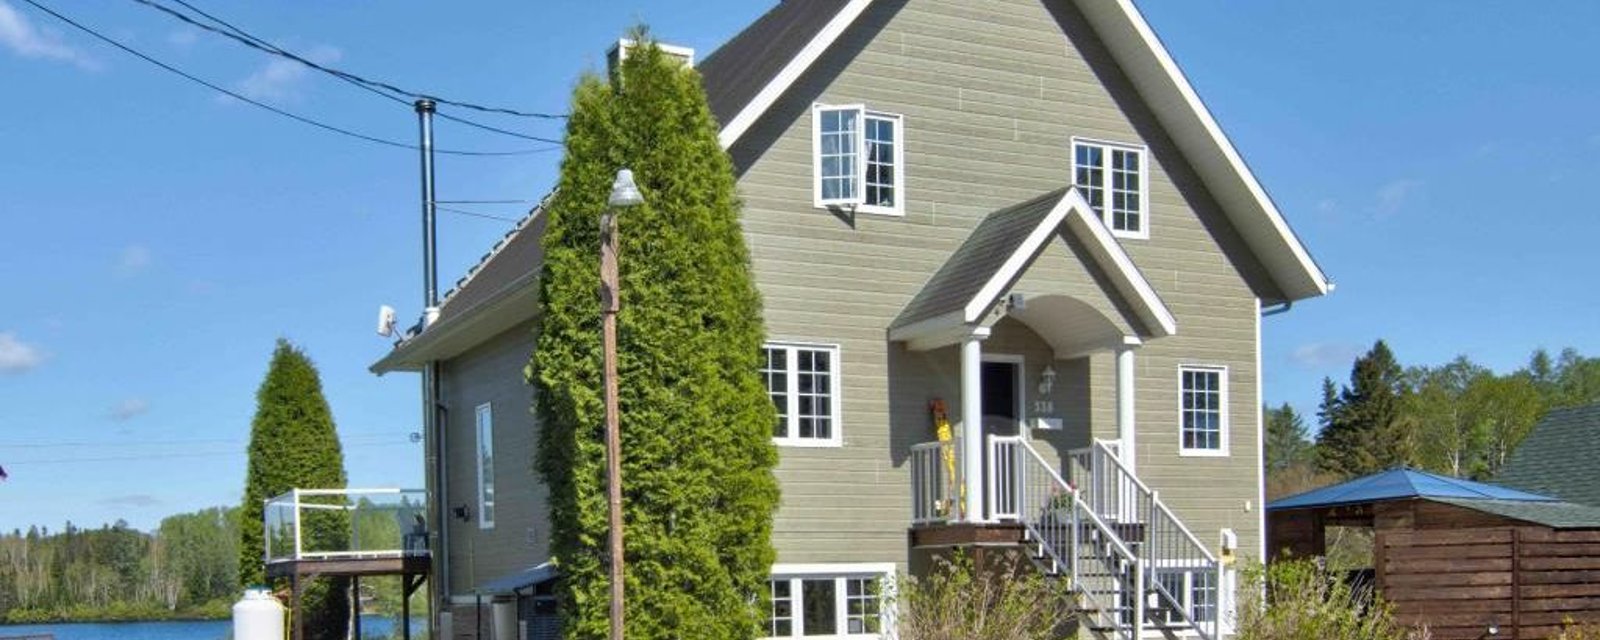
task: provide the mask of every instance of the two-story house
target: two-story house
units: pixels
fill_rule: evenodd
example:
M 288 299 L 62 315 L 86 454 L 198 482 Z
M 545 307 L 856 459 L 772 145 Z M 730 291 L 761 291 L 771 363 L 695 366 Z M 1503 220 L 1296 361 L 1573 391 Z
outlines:
M 1261 322 L 1268 316 L 1333 288 L 1130 0 L 785 0 L 697 65 L 739 177 L 743 224 L 770 334 L 763 373 L 782 419 L 775 428 L 782 496 L 773 534 L 779 563 L 772 567 L 771 637 L 871 638 L 894 623 L 877 602 L 879 579 L 926 567 L 929 554 L 964 546 L 1026 549 L 1041 569 L 1069 580 L 1087 610 L 1087 626 L 1119 638 L 1156 630 L 1212 637 L 1226 633 L 1231 557 L 1262 554 Z M 515 595 L 535 632 L 550 531 L 544 491 L 531 465 L 538 429 L 523 376 L 537 325 L 542 215 L 536 207 L 443 301 L 436 320 L 374 364 L 375 372 L 414 371 L 438 362 L 442 435 L 429 442 L 429 491 L 445 518 L 434 524 L 435 580 L 456 637 L 489 637 L 489 602 L 499 600 L 509 620 Z M 950 438 L 939 439 L 933 405 L 946 407 Z

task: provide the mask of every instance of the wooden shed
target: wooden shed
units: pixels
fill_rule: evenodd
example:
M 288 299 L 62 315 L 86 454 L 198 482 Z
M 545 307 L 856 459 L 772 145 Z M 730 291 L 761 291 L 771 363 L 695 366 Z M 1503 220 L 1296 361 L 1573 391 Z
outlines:
M 1316 557 L 1325 555 L 1327 527 L 1370 527 L 1373 533 L 1373 584 L 1402 623 L 1428 626 L 1432 638 L 1441 640 L 1495 638 L 1531 639 L 1555 636 L 1566 622 L 1600 623 L 1600 509 L 1502 487 L 1405 469 L 1396 469 L 1275 501 L 1268 505 L 1268 542 L 1272 557 Z

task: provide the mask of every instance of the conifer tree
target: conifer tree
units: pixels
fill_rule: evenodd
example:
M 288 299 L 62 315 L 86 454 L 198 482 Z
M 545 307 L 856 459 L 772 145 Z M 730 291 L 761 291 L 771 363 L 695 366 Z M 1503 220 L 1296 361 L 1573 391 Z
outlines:
M 1415 457 L 1415 424 L 1401 412 L 1402 395 L 1406 392 L 1402 369 L 1384 340 L 1378 340 L 1370 351 L 1356 360 L 1351 372 L 1350 385 L 1343 388 L 1331 410 L 1327 425 L 1318 437 L 1320 461 L 1326 470 L 1350 476 L 1361 475 L 1399 465 L 1413 464 Z
M 605 490 L 598 253 L 600 220 L 617 169 L 632 168 L 647 203 L 619 212 L 620 263 L 619 366 L 627 602 L 626 625 L 629 639 L 682 638 L 742 640 L 762 636 L 769 568 L 775 556 L 769 539 L 779 491 L 772 472 L 777 456 L 770 437 L 776 416 L 758 373 L 764 331 L 760 304 L 739 222 L 733 166 L 721 146 L 697 73 L 665 55 L 640 32 L 640 46 L 630 51 L 609 80 L 587 76 L 575 91 L 558 189 L 546 208 L 539 336 L 527 374 L 536 391 L 536 411 L 542 420 L 537 466 L 549 488 L 553 556 L 562 576 L 558 589 L 567 639 L 604 639 L 608 622 L 607 505 Z
M 329 489 L 346 487 L 347 478 L 332 412 L 323 394 L 319 375 L 313 363 L 302 351 L 285 340 L 279 338 L 265 378 L 257 392 L 257 411 L 252 422 L 245 493 L 242 505 L 239 580 L 245 586 L 265 584 L 263 557 L 263 513 L 264 501 L 295 488 Z M 340 640 L 346 638 L 349 613 L 347 580 L 329 579 L 315 583 L 305 590 L 301 602 L 307 637 L 314 640 Z M 341 511 L 307 510 L 301 513 L 303 544 L 307 549 L 344 549 L 348 538 L 348 522 Z

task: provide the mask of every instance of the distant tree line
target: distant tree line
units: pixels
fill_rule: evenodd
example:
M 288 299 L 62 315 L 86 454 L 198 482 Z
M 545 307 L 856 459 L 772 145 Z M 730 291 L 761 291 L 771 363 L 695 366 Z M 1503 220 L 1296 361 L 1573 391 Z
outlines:
M 1600 402 L 1600 358 L 1584 356 L 1570 348 L 1553 357 L 1544 349 L 1535 350 L 1524 367 L 1501 375 L 1462 356 L 1440 365 L 1401 366 L 1386 343 L 1381 340 L 1354 361 L 1348 383 L 1340 385 L 1325 377 L 1316 422 L 1318 429 L 1313 437 L 1305 418 L 1287 404 L 1266 410 L 1266 464 L 1269 496 L 1279 496 L 1401 465 L 1457 477 L 1484 480 L 1496 476 L 1511 453 L 1547 410 Z
M 225 617 L 237 593 L 239 522 L 239 509 L 217 507 L 165 518 L 155 532 L 142 532 L 121 521 L 90 530 L 69 523 L 57 532 L 39 526 L 0 535 L 0 623 L 23 623 L 74 620 L 132 620 Z

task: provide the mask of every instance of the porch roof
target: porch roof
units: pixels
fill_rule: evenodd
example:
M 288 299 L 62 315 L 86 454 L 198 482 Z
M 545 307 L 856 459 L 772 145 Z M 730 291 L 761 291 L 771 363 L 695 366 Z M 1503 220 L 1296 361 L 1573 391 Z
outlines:
M 911 340 L 957 327 L 978 325 L 1058 234 L 1071 233 L 1108 277 L 1112 288 L 1153 337 L 1161 337 L 1177 333 L 1173 315 L 1104 224 L 1077 190 L 1068 186 L 989 214 L 919 291 L 890 326 L 891 340 Z

